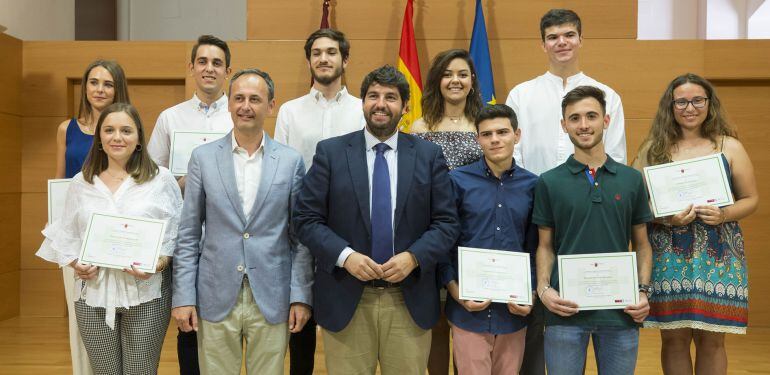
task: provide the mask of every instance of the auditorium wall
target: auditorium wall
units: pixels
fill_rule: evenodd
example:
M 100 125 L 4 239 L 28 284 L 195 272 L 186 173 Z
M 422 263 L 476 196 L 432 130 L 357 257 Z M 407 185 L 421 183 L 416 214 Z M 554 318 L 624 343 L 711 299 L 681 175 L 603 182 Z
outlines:
M 538 30 L 539 17 L 551 7 L 573 7 L 583 18 L 582 70 L 614 88 L 621 95 L 624 106 L 629 157 L 633 157 L 648 128 L 663 89 L 674 76 L 689 71 L 714 80 L 754 164 L 761 198 L 770 196 L 770 156 L 765 145 L 770 138 L 763 125 L 769 121 L 763 110 L 770 107 L 770 67 L 766 64 L 770 41 L 636 41 L 636 1 L 623 0 L 582 2 L 556 1 L 484 1 L 498 102 L 503 102 L 513 85 L 543 73 L 547 65 Z M 82 69 L 96 57 L 116 59 L 126 68 L 133 101 L 138 105 L 148 135 L 160 110 L 192 95 L 194 85 L 186 70 L 191 42 L 23 42 L 23 84 L 21 106 L 20 190 L 21 219 L 19 252 L 20 314 L 31 316 L 60 316 L 65 314 L 61 276 L 56 267 L 33 256 L 42 239 L 39 232 L 45 222 L 45 180 L 54 174 L 55 126 L 74 113 Z M 269 72 L 276 83 L 277 105 L 307 92 L 310 84 L 303 48 L 304 39 L 319 24 L 321 1 L 295 0 L 276 2 L 248 0 L 247 41 L 231 42 L 234 70 L 254 66 Z M 331 24 L 346 32 L 353 46 L 345 79 L 352 93 L 358 96 L 360 82 L 367 72 L 385 63 L 395 64 L 405 0 L 381 1 L 333 2 Z M 415 28 L 423 78 L 427 75 L 430 57 L 447 48 L 468 48 L 473 19 L 473 1 L 423 0 L 415 3 Z M 770 206 L 763 199 L 759 211 L 742 223 L 746 233 L 751 289 L 761 292 L 770 287 L 770 275 L 759 271 L 770 265 L 770 254 L 762 251 L 762 244 L 770 241 L 770 233 L 765 229 Z M 770 326 L 770 302 L 755 293 L 751 305 L 751 325 Z M 276 112 L 265 126 L 272 135 Z

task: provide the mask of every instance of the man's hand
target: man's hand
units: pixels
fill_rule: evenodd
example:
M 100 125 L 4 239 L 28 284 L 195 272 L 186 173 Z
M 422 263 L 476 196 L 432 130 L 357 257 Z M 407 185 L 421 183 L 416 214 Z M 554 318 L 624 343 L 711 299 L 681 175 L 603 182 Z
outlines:
M 543 292 L 540 298 L 548 310 L 560 316 L 567 317 L 574 315 L 578 312 L 578 305 L 574 302 L 567 300 L 561 298 L 556 290 L 551 287 Z
M 407 251 L 405 251 L 391 257 L 387 262 L 382 265 L 383 274 L 382 279 L 391 283 L 396 283 L 400 282 L 408 276 L 417 266 L 415 259 L 411 253 Z
M 353 252 L 348 256 L 343 265 L 344 268 L 352 275 L 358 279 L 365 282 L 371 280 L 383 278 L 383 273 L 382 266 L 373 261 L 372 259 L 365 255 L 357 252 Z
M 463 300 L 457 300 L 467 311 L 471 312 L 475 312 L 484 310 L 488 308 L 492 301 L 488 299 L 483 301 Z
M 198 331 L 198 321 L 197 314 L 195 306 L 180 306 L 172 309 L 172 316 L 175 320 L 179 329 L 184 332 Z
M 508 310 L 511 314 L 518 315 L 524 317 L 528 315 L 531 311 L 532 310 L 532 306 L 528 305 L 519 305 L 513 302 L 508 302 L 507 304 Z
M 288 323 L 288 328 L 291 333 L 297 333 L 301 331 L 309 319 L 311 315 L 311 310 L 309 306 L 305 304 L 301 303 L 292 303 L 290 307 Z
M 91 280 L 96 278 L 98 274 L 99 267 L 93 265 L 81 264 L 76 260 L 72 262 L 71 261 L 70 266 L 74 268 L 75 273 L 80 279 L 85 280 Z
M 649 314 L 650 308 L 646 293 L 640 292 L 639 295 L 639 303 L 632 305 L 628 305 L 624 310 L 624 312 L 631 316 L 636 323 L 642 323 Z

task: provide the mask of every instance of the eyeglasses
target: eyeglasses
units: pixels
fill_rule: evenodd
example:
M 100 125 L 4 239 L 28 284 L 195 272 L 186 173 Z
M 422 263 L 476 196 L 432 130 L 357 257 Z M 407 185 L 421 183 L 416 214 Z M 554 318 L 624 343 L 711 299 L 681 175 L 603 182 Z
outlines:
M 677 99 L 672 101 L 676 109 L 681 110 L 685 110 L 690 103 L 695 108 L 701 108 L 705 107 L 706 101 L 710 98 L 706 97 L 695 96 L 691 100 L 687 100 L 683 98 Z

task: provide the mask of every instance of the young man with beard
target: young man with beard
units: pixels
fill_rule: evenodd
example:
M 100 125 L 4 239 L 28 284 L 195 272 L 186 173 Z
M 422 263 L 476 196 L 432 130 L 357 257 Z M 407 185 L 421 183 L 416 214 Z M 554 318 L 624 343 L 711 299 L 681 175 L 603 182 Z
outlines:
M 188 65 L 189 74 L 194 78 L 196 89 L 191 99 L 164 110 L 159 116 L 147 147 L 150 156 L 160 166 L 169 167 L 171 140 L 174 131 L 180 130 L 191 131 L 215 131 L 228 132 L 234 127 L 228 108 L 228 99 L 223 89 L 231 70 L 230 66 L 231 56 L 227 43 L 212 35 L 201 35 L 192 49 L 190 61 Z M 199 374 L 196 331 L 186 332 L 179 331 L 177 346 L 179 366 L 181 375 L 195 375 Z M 185 177 L 180 177 L 177 182 L 184 193 Z
M 350 44 L 342 32 L 327 28 L 317 30 L 307 38 L 304 49 L 313 84 L 308 94 L 284 103 L 280 108 L 277 116 L 275 132 L 275 140 L 293 148 L 302 154 L 306 168 L 310 169 L 317 143 L 324 139 L 349 133 L 361 129 L 365 123 L 360 100 L 348 93 L 346 87 L 342 85 L 342 77 L 349 60 Z M 290 343 L 290 375 L 312 375 L 314 367 L 314 358 L 316 343 L 316 322 L 312 316 L 301 332 L 291 334 Z
M 360 130 L 365 124 L 360 99 L 350 94 L 342 83 L 342 77 L 349 60 L 350 44 L 342 32 L 329 28 L 317 30 L 308 37 L 304 46 L 305 54 L 313 83 L 309 93 L 303 96 L 284 103 L 280 108 L 276 119 L 275 139 L 295 149 L 303 155 L 306 168 L 310 169 L 317 142 L 322 140 Z M 295 374 L 306 374 L 306 371 Z M 308 323 L 307 330 L 311 327 Z M 292 342 L 296 339 L 293 335 Z
M 506 102 L 516 113 L 521 131 L 521 139 L 513 154 L 516 164 L 538 175 L 564 162 L 573 153 L 574 148 L 567 135 L 559 128 L 562 115 L 560 104 L 564 95 L 577 86 L 590 85 L 598 87 L 606 93 L 607 110 L 611 123 L 604 137 L 604 143 L 608 154 L 620 164 L 626 164 L 626 152 L 623 108 L 619 95 L 609 87 L 584 74 L 579 67 L 579 52 L 582 46 L 582 25 L 579 17 L 574 11 L 566 9 L 551 9 L 541 18 L 540 25 L 542 48 L 548 59 L 548 69 L 546 73 L 516 86 L 509 93 Z M 543 307 L 541 301 L 536 300 L 532 313 L 529 317 L 526 348 L 521 373 L 527 375 L 545 375 L 543 348 Z
M 401 117 L 408 110 L 409 86 L 404 75 L 391 66 L 384 66 L 369 73 L 362 82 L 361 91 L 366 129 L 319 142 L 313 164 L 306 177 L 294 213 L 293 223 L 301 242 L 307 246 L 315 257 L 314 314 L 322 329 L 328 374 L 373 374 L 379 364 L 382 375 L 425 374 L 431 339 L 431 328 L 437 321 L 439 314 L 439 295 L 435 276 L 437 262 L 444 259 L 457 238 L 459 227 L 448 170 L 440 147 L 411 135 L 398 132 L 397 126 Z
M 575 152 L 563 164 L 542 174 L 535 189 L 535 201 L 532 221 L 539 226 L 539 242 L 537 252 L 537 292 L 547 310 L 545 318 L 545 360 L 548 373 L 554 375 L 583 374 L 588 342 L 592 336 L 599 374 L 634 374 L 638 349 L 639 325 L 650 312 L 647 297 L 651 273 L 652 253 L 646 230 L 646 223 L 652 220 L 645 187 L 641 173 L 616 161 L 606 154 L 603 141 L 604 132 L 612 123 L 607 113 L 603 90 L 592 86 L 579 86 L 566 94 L 562 102 L 563 120 L 562 127 L 574 146 Z M 639 281 L 639 303 L 626 306 L 624 310 L 595 310 L 581 311 L 577 303 L 560 298 L 557 255 L 628 252 L 629 242 L 637 257 L 637 269 Z

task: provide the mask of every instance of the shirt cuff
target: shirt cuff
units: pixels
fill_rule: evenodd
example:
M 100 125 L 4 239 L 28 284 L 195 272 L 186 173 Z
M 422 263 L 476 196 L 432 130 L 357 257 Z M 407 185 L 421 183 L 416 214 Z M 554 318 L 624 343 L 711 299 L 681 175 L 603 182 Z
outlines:
M 352 248 L 348 247 L 345 247 L 340 254 L 337 260 L 336 265 L 337 267 L 344 268 L 343 266 L 348 256 L 355 252 Z

